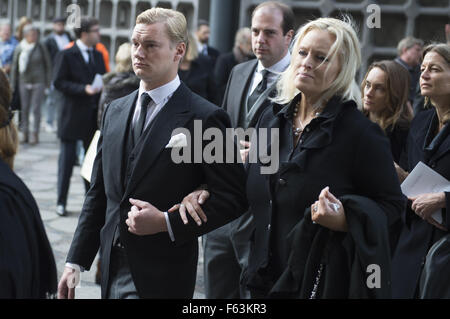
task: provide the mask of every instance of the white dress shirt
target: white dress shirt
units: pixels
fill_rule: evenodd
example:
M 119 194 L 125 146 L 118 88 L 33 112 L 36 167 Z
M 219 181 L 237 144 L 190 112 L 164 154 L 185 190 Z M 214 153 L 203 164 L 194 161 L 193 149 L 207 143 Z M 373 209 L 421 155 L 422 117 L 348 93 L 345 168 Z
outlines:
M 275 64 L 270 67 L 266 68 L 262 65 L 261 61 L 258 61 L 257 67 L 254 73 L 251 85 L 249 90 L 247 96 L 250 96 L 262 80 L 263 77 L 261 72 L 265 69 L 269 71 L 267 82 L 267 87 L 269 87 L 277 80 L 279 75 L 286 70 L 290 63 L 291 57 L 289 50 L 286 55 L 279 61 Z
M 86 64 L 90 63 L 89 62 L 89 54 L 88 50 L 93 48 L 91 47 L 89 47 L 84 44 L 79 38 L 76 42 L 76 44 L 80 50 Z
M 57 44 L 60 51 L 64 49 L 69 43 L 69 37 L 66 35 L 68 34 L 63 33 L 62 35 L 54 34 L 53 36 Z

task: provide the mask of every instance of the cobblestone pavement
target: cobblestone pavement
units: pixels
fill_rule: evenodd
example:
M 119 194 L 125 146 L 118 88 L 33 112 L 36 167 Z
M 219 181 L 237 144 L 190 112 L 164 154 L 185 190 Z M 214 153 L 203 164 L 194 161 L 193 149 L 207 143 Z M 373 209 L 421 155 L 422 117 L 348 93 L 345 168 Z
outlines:
M 75 166 L 71 181 L 67 206 L 68 215 L 60 218 L 55 212 L 56 202 L 57 163 L 59 151 L 58 140 L 54 134 L 42 132 L 40 136 L 41 141 L 38 145 L 32 146 L 21 144 L 15 162 L 15 171 L 20 176 L 31 191 L 37 202 L 56 261 L 59 279 L 62 273 L 65 261 L 76 226 L 84 199 L 84 188 L 80 174 L 80 166 Z M 97 257 L 90 271 L 82 273 L 80 286 L 76 291 L 76 298 L 85 299 L 100 299 L 100 287 L 95 284 L 95 277 Z M 199 299 L 204 298 L 203 279 L 203 255 L 199 244 L 200 250 L 197 277 L 197 281 L 194 298 Z

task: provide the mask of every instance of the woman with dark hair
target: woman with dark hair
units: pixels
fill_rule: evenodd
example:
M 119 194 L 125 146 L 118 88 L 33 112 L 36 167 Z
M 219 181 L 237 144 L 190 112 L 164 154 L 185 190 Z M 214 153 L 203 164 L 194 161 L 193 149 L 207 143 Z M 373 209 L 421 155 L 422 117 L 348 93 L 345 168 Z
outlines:
M 12 120 L 12 115 L 9 105 L 11 101 L 11 91 L 5 74 L 0 69 L 0 240 L 0 298 L 44 298 L 49 297 L 56 292 L 56 267 L 52 251 L 35 201 L 31 193 L 22 181 L 13 171 L 13 164 L 18 145 L 18 135 L 17 130 Z
M 432 105 L 429 109 L 419 112 L 412 121 L 407 143 L 408 157 L 408 171 L 412 170 L 420 161 L 448 180 L 450 179 L 450 46 L 446 44 L 434 44 L 425 48 L 421 68 L 420 85 L 421 93 L 425 98 L 425 105 Z M 450 203 L 450 192 L 445 192 L 421 194 L 408 199 L 412 202 L 408 207 L 405 218 L 406 224 L 403 228 L 397 248 L 394 254 L 392 284 L 394 298 L 419 298 L 419 279 L 425 264 L 425 259 L 432 245 L 449 233 L 450 227 L 450 218 L 448 214 Z M 435 274 L 440 281 L 448 284 L 448 273 Z M 436 212 L 441 212 L 442 221 L 438 222 L 432 215 Z M 434 298 L 442 298 L 437 291 L 429 291 Z
M 363 112 L 373 122 L 377 123 L 383 130 L 389 139 L 392 153 L 395 164 L 405 169 L 407 162 L 405 147 L 412 115 L 411 111 L 408 106 L 409 75 L 407 70 L 394 61 L 384 60 L 385 61 L 375 62 L 370 65 L 368 70 L 361 85 L 361 92 L 363 99 Z

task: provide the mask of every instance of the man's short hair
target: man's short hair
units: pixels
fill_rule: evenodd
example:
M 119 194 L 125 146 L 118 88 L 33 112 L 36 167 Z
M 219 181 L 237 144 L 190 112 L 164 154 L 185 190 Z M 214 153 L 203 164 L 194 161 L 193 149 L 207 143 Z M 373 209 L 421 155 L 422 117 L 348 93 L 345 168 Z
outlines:
M 257 10 L 258 10 L 264 7 L 271 7 L 277 9 L 282 13 L 283 19 L 281 26 L 283 31 L 284 36 L 285 34 L 291 30 L 294 30 L 294 25 L 295 17 L 293 12 L 291 8 L 287 5 L 283 3 L 275 1 L 267 1 L 260 4 L 253 10 L 252 15 L 252 19 Z
M 170 9 L 160 8 L 158 7 L 149 9 L 139 14 L 136 20 L 136 24 L 145 24 L 147 25 L 157 23 L 163 23 L 166 27 L 167 33 L 173 44 L 177 44 L 182 42 L 187 44 L 188 42 L 187 22 L 185 16 L 181 13 L 177 11 Z
M 407 36 L 409 37 L 404 38 L 398 43 L 397 50 L 399 56 L 400 56 L 406 48 L 406 50 L 416 45 L 423 47 L 424 43 L 421 39 L 415 38 L 411 36 Z
M 92 17 L 88 17 L 84 16 L 86 17 L 82 17 L 80 23 L 80 27 L 78 28 L 74 28 L 74 32 L 77 38 L 80 39 L 83 32 L 89 32 L 93 26 L 99 25 L 99 21 L 96 18 Z
M 198 30 L 202 27 L 200 26 L 205 26 L 209 27 L 210 26 L 208 21 L 203 19 L 199 19 L 201 20 L 198 20 L 197 26 L 197 30 Z

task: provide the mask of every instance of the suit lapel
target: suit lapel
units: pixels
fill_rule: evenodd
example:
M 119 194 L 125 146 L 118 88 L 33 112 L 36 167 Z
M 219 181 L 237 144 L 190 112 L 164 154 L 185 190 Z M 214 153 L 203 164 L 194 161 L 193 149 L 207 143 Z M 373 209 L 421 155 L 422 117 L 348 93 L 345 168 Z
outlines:
M 127 134 L 126 134 L 129 129 L 130 118 L 132 115 L 135 107 L 133 107 L 137 100 L 138 90 L 129 95 L 126 101 L 123 102 L 124 107 L 121 107 L 114 116 L 118 119 L 114 121 L 114 126 L 111 130 L 111 137 L 109 140 L 112 142 L 107 146 L 112 150 L 108 152 L 109 159 L 116 162 L 113 165 L 113 167 L 117 167 L 119 173 L 112 177 L 116 179 L 116 182 L 112 185 L 119 185 L 120 189 L 118 191 L 119 194 L 123 194 L 123 184 L 122 179 L 124 175 L 124 169 L 126 169 L 122 155 L 118 156 L 116 154 L 124 154 L 125 150 L 125 146 Z
M 81 52 L 81 51 L 78 46 L 74 42 L 73 48 L 73 52 L 74 56 L 78 59 L 88 73 L 89 74 L 93 73 L 92 72 L 89 66 L 85 61 Z
M 238 126 L 241 107 L 245 107 L 246 105 L 247 94 L 248 88 L 252 79 L 252 77 L 257 65 L 257 60 L 250 62 L 246 68 L 242 70 L 242 72 L 237 75 L 234 83 L 235 85 L 233 91 L 230 92 L 235 96 L 233 106 L 232 104 L 233 111 L 232 115 L 233 123 L 236 123 Z
M 132 191 L 136 188 L 141 179 L 145 177 L 147 172 L 164 149 L 171 137 L 173 130 L 179 127 L 183 127 L 192 117 L 193 115 L 190 111 L 189 105 L 190 101 L 190 92 L 182 83 L 169 101 L 164 106 L 143 134 L 143 145 L 137 157 L 137 162 L 135 167 L 132 172 L 131 177 L 124 194 L 123 200 L 127 198 Z

